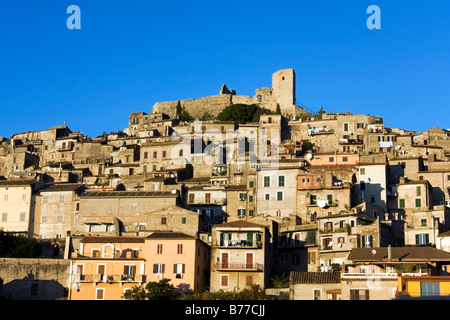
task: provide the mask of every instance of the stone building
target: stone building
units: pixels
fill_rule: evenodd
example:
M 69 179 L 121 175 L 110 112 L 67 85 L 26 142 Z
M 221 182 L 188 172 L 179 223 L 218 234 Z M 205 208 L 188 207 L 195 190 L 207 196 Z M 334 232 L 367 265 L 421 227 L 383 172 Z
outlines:
M 179 192 L 174 192 L 160 191 L 140 192 L 126 191 L 90 191 L 80 196 L 80 211 L 74 219 L 74 225 L 73 234 L 96 235 L 138 235 L 147 229 L 147 212 L 179 204 Z
M 84 192 L 84 185 L 76 183 L 67 183 L 65 184 L 48 184 L 41 188 L 36 195 L 36 212 L 34 222 L 35 236 L 41 239 L 61 239 L 66 237 L 66 235 L 70 235 L 74 224 L 74 219 L 79 212 L 80 208 L 80 200 L 79 196 Z

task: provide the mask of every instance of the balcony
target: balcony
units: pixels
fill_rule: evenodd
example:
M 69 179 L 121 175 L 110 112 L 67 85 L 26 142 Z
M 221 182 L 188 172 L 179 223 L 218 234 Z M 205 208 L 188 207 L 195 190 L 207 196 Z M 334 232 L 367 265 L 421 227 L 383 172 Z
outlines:
M 99 274 L 84 274 L 80 275 L 75 273 L 74 278 L 74 282 L 89 283 L 121 283 L 119 284 L 128 283 L 143 283 L 145 280 L 145 275 L 139 274 L 121 274 L 109 275 L 103 274 L 105 275 Z
M 218 262 L 216 263 L 215 264 L 215 270 L 237 271 L 263 271 L 264 269 L 263 264 L 257 263 L 234 262 Z
M 228 241 L 224 240 L 220 240 L 216 243 L 218 247 L 238 248 L 249 249 L 249 248 L 260 249 L 262 248 L 262 242 L 260 241 L 255 241 L 237 240 L 232 240 Z
M 353 139 L 341 138 L 343 139 L 339 139 L 339 144 L 342 145 L 360 145 L 364 144 L 364 141 L 359 139 Z

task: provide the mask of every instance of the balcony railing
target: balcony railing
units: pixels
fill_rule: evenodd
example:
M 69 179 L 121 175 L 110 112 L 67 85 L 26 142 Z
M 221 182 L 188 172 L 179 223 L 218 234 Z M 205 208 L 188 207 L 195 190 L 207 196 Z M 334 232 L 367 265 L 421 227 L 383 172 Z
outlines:
M 263 264 L 257 263 L 234 262 L 217 262 L 215 265 L 215 269 L 218 270 L 238 271 L 242 270 L 251 271 L 264 271 Z
M 96 283 L 100 282 L 107 283 L 113 283 L 134 282 L 139 283 L 144 282 L 144 275 L 140 274 L 117 274 L 113 275 L 91 274 L 84 274 L 80 275 L 75 274 L 74 277 L 74 282 Z
M 262 248 L 262 242 L 260 241 L 244 241 L 246 240 L 238 241 L 234 241 L 218 240 L 217 242 L 217 246 L 222 247 L 227 247 L 240 248 L 238 247 L 245 248 L 258 248 L 258 249 Z

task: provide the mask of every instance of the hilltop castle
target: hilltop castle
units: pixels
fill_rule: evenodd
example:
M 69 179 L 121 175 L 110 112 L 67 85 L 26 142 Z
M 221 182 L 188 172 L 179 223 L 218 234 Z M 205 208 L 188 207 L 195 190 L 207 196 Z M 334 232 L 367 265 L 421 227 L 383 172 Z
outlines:
M 272 88 L 262 88 L 256 89 L 254 97 L 243 95 L 238 95 L 235 90 L 229 89 L 223 84 L 218 95 L 209 96 L 196 99 L 190 99 L 180 100 L 181 104 L 192 117 L 196 118 L 200 118 L 206 113 L 216 116 L 225 108 L 233 104 L 256 104 L 263 108 L 275 111 L 279 104 L 282 114 L 289 118 L 304 112 L 304 110 L 296 105 L 296 78 L 294 69 L 285 69 L 275 72 L 272 76 Z M 172 118 L 176 118 L 176 111 L 178 101 L 160 102 L 155 103 L 152 109 L 152 114 L 166 114 Z

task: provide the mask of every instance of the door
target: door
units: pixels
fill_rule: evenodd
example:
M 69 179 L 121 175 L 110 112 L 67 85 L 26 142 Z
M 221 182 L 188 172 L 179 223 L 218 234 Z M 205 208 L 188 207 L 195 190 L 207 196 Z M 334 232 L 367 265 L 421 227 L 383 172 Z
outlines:
M 248 269 L 252 269 L 253 267 L 253 254 L 252 252 L 248 252 L 247 254 L 246 252 L 246 268 Z
M 222 253 L 222 268 L 228 268 L 229 264 L 229 253 Z

